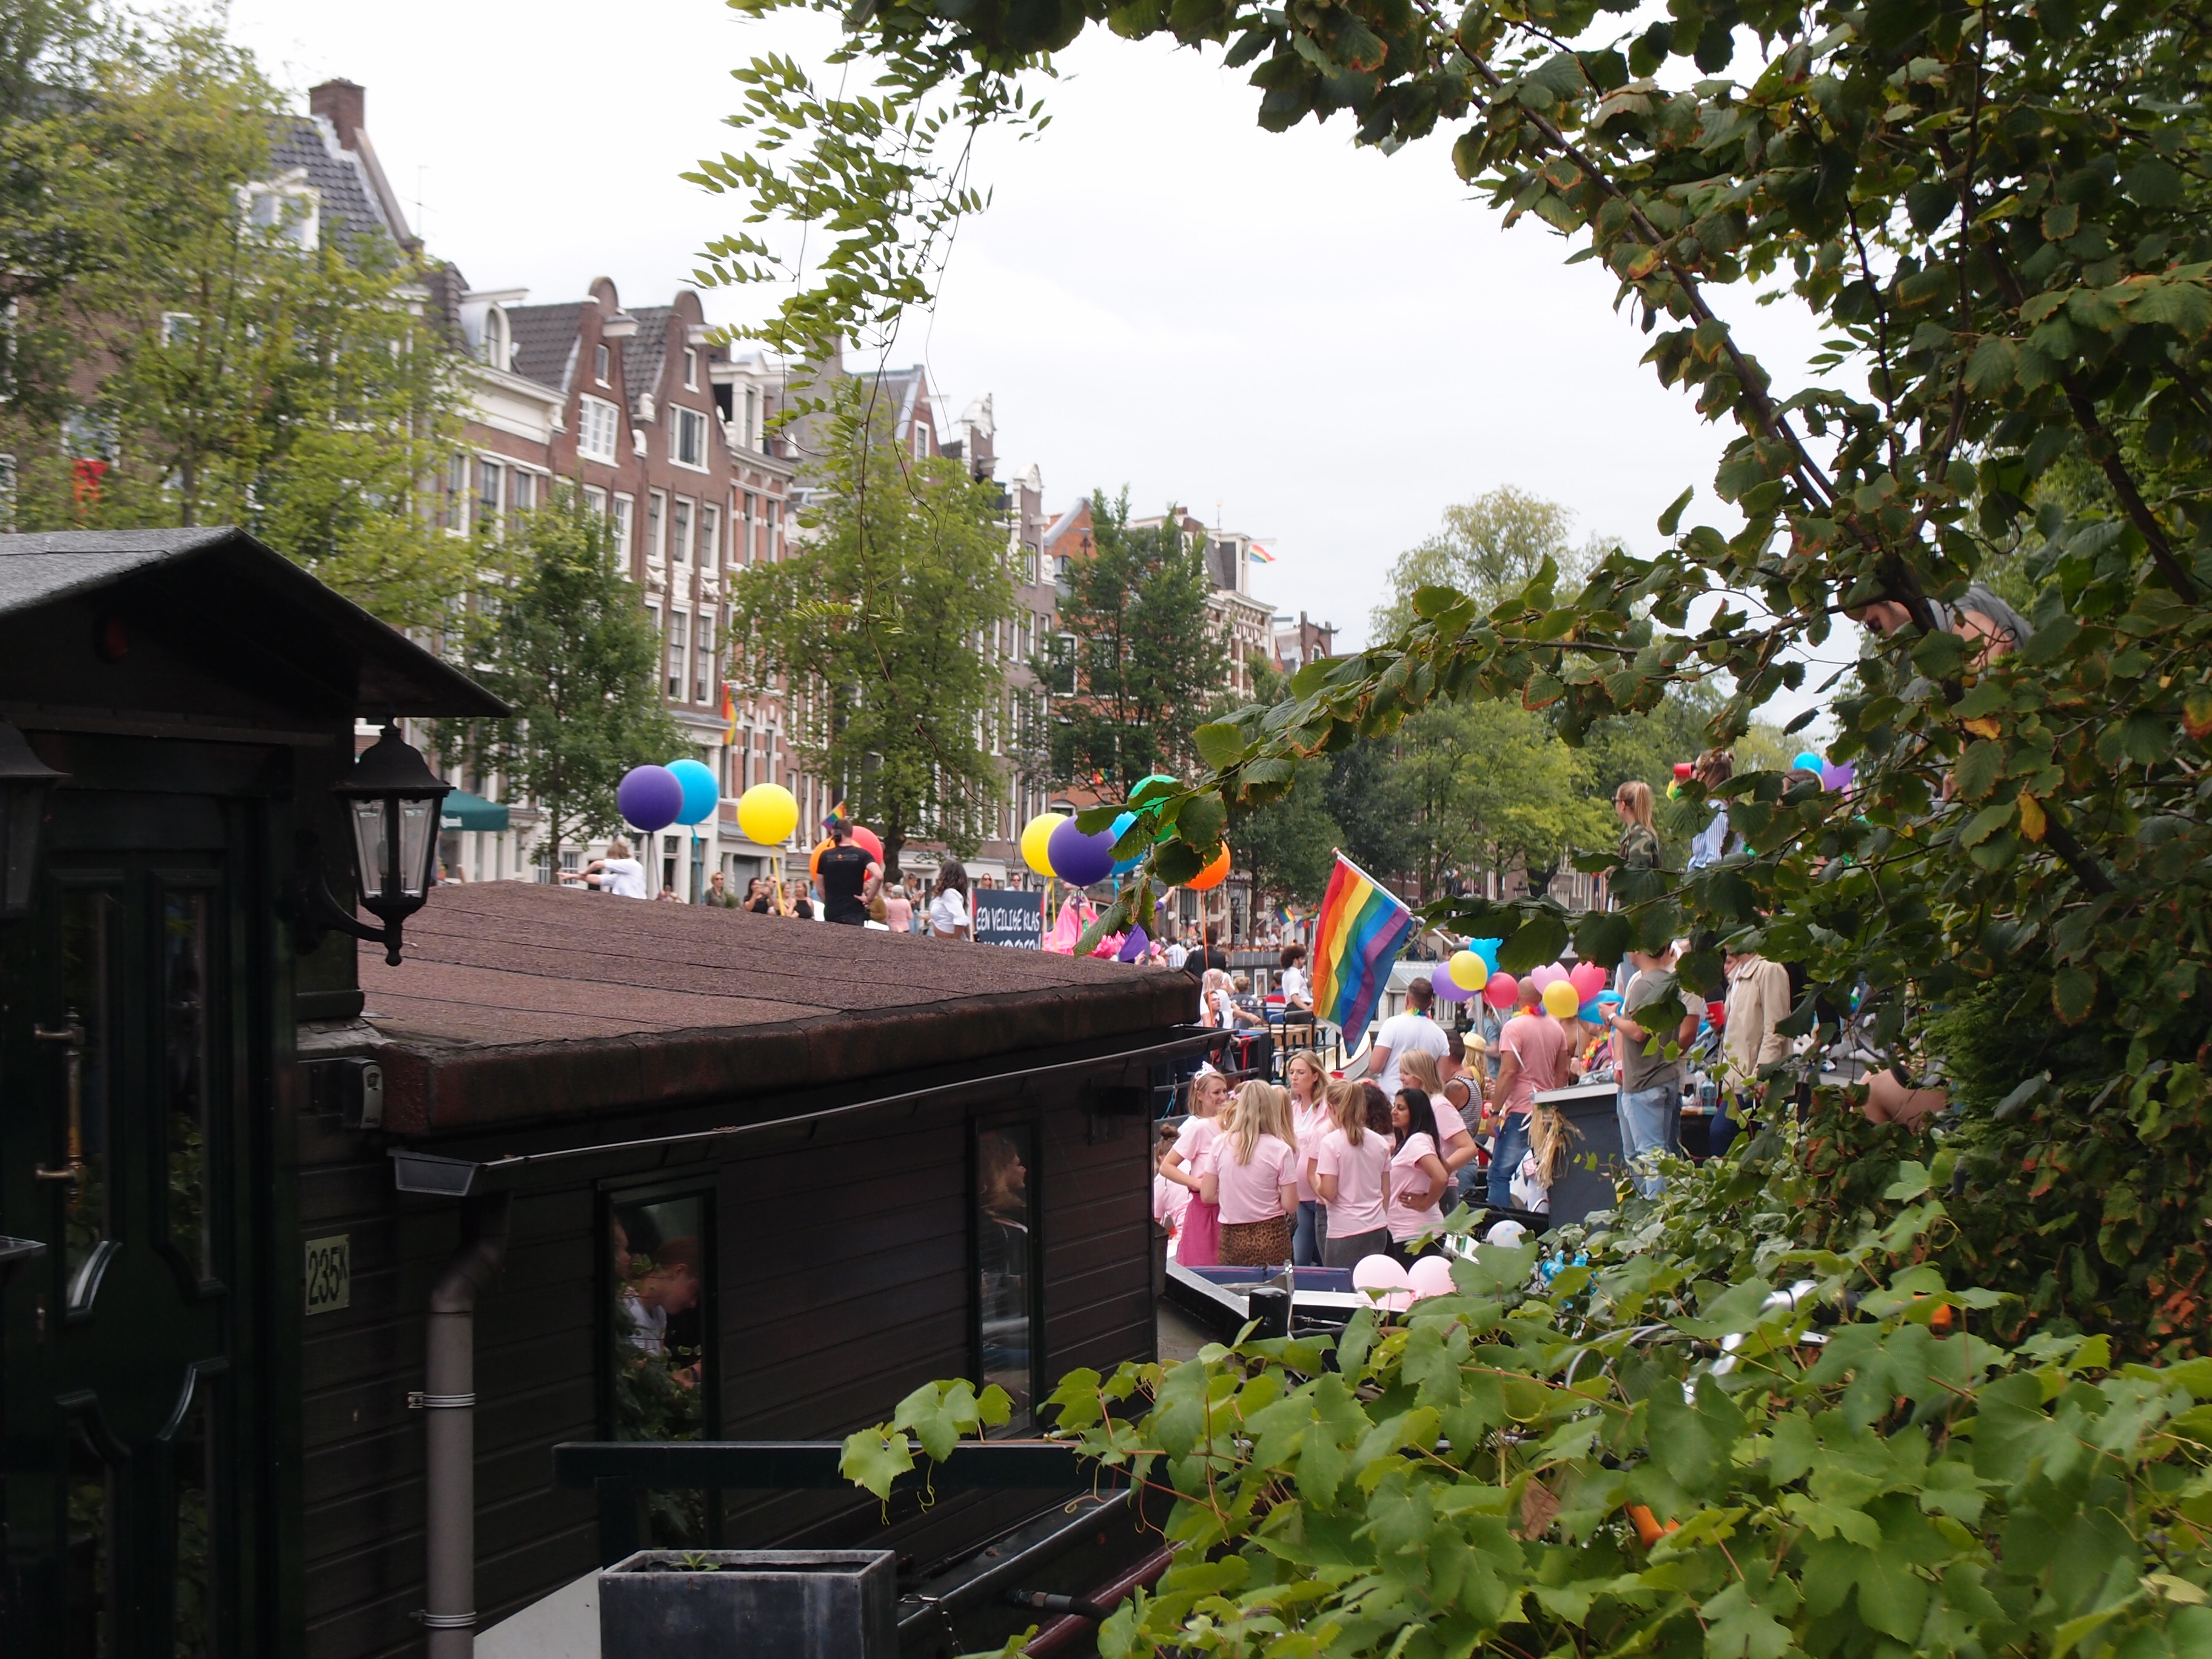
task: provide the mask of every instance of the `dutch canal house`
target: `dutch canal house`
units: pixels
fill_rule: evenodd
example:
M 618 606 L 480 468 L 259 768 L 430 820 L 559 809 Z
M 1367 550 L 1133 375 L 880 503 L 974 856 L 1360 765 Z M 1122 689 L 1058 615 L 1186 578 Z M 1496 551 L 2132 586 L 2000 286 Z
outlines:
M 356 762 L 356 723 L 500 714 L 481 689 L 240 532 L 218 530 L 0 537 L 0 1202 L 6 1655 L 11 1659 L 465 1655 L 481 1631 L 584 1581 L 603 1559 L 604 1496 L 556 1480 L 552 1447 L 567 1441 L 830 1438 L 874 1420 L 925 1380 L 980 1372 L 1009 1389 L 1030 1425 L 1047 1379 L 1153 1352 L 1147 1092 L 1182 1042 L 1188 981 L 1155 971 L 514 883 L 423 889 L 441 787 L 392 731 Z M 884 1511 L 849 1492 L 648 1492 L 631 1513 L 638 1539 L 683 1545 L 880 1545 L 920 1574 L 1075 1494 L 982 1491 Z

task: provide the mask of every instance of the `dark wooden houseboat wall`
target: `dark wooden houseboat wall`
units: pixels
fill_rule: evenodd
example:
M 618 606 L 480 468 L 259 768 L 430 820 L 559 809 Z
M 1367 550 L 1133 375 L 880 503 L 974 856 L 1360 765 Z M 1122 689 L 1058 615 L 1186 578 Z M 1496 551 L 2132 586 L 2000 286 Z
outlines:
M 421 1383 L 426 1293 L 460 1237 L 456 1203 L 393 1192 L 392 1143 L 485 1164 L 480 1181 L 513 1192 L 506 1262 L 477 1314 L 478 1611 L 486 1626 L 596 1567 L 592 1497 L 553 1486 L 550 1445 L 614 1436 L 608 1393 L 608 1208 L 644 1195 L 705 1197 L 712 1244 L 711 1435 L 728 1438 L 828 1439 L 884 1419 L 905 1392 L 939 1377 L 977 1375 L 976 1145 L 987 1130 L 1026 1138 L 1040 1333 L 1030 1373 L 1046 1389 L 1065 1371 L 1153 1353 L 1148 1088 L 1190 1000 L 1183 976 L 737 913 L 629 902 L 504 883 L 441 890 L 410 926 L 409 962 L 395 969 L 364 951 L 365 1020 L 310 1036 L 313 1054 L 374 1054 L 386 1076 L 385 1133 L 350 1132 L 320 1120 L 299 1138 L 300 1241 L 348 1239 L 350 1305 L 305 1322 L 301 1569 L 313 1659 L 367 1659 L 420 1650 L 423 1437 L 406 1395 Z M 864 1541 L 928 1560 L 972 1547 L 1041 1507 L 1037 1494 L 951 1496 L 885 1528 L 873 1500 L 824 1494 L 730 1495 L 715 1534 L 731 1547 Z M 498 1168 L 498 1158 L 694 1133 L 721 1125 L 740 1133 Z

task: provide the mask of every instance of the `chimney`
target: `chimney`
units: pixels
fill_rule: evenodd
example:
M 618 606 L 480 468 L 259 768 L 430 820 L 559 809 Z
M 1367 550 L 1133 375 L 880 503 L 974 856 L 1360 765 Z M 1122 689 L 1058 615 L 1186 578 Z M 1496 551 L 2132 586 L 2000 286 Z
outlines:
M 365 127 L 365 88 L 348 80 L 334 79 L 314 86 L 309 92 L 311 114 L 329 120 L 343 149 L 351 151 L 358 149 L 357 136 Z

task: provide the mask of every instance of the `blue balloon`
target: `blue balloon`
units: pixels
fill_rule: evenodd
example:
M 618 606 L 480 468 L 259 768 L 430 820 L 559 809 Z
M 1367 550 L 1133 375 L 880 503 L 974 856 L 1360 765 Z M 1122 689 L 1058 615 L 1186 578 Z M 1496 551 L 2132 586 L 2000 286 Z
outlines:
M 1135 812 L 1125 811 L 1116 817 L 1108 833 L 1113 843 L 1117 844 L 1138 820 Z M 1141 852 L 1125 859 L 1115 860 L 1111 867 L 1111 873 L 1118 876 L 1131 873 L 1142 860 L 1143 855 Z
M 1577 1018 L 1581 1021 L 1592 1024 L 1600 1023 L 1602 1005 L 1595 998 L 1583 1005 L 1577 1011 Z
M 696 759 L 684 758 L 671 762 L 665 769 L 678 781 L 682 793 L 681 805 L 673 822 L 693 826 L 713 817 L 718 809 L 720 796 L 719 784 L 712 770 Z
M 665 767 L 649 764 L 630 769 L 617 786 L 617 807 L 623 819 L 639 830 L 651 834 L 675 823 L 684 804 L 684 789 L 681 781 Z
M 1798 753 L 1790 763 L 1793 770 L 1805 770 L 1818 775 L 1823 772 L 1826 763 L 1822 757 L 1816 752 L 1808 750 Z
M 1494 974 L 1498 969 L 1498 957 L 1501 940 L 1494 939 L 1474 939 L 1468 941 L 1467 948 L 1480 957 L 1488 969 Z

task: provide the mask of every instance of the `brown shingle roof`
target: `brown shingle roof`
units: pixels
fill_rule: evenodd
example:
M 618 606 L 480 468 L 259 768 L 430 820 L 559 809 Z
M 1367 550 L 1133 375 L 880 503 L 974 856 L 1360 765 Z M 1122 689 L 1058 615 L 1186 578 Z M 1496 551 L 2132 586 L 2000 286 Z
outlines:
M 368 1021 L 386 1039 L 386 1128 L 408 1134 L 723 1101 L 866 1079 L 1085 1041 L 1159 1032 L 1191 1018 L 1190 980 L 1179 973 L 719 909 L 627 900 L 522 882 L 441 886 L 406 927 L 405 963 L 390 969 L 378 947 L 363 945 L 358 960 Z

